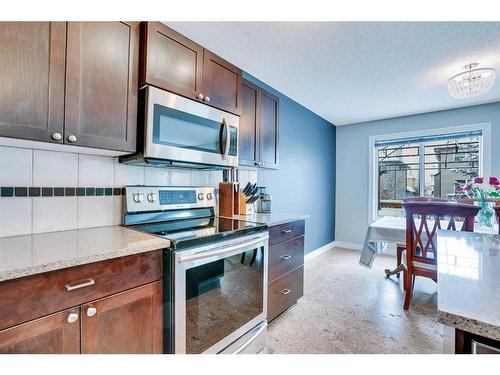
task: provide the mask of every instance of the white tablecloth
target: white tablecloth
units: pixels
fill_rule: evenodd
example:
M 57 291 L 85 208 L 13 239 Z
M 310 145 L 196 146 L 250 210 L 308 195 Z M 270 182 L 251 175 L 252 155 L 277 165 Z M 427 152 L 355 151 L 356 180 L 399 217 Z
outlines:
M 406 240 L 406 219 L 403 217 L 395 217 L 385 216 L 374 222 L 369 226 L 367 230 L 363 247 L 359 261 L 360 265 L 370 268 L 377 254 L 386 249 L 388 244 L 404 245 Z M 498 226 L 491 228 L 478 227 L 476 223 L 475 232 L 490 233 L 498 233 Z M 441 227 L 446 229 L 447 222 L 441 220 Z M 432 228 L 429 220 L 429 228 Z

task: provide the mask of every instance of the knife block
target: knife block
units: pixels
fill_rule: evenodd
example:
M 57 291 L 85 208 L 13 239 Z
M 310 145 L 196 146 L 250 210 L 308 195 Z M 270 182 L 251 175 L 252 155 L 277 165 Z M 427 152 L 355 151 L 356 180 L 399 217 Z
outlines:
M 240 214 L 240 200 L 239 183 L 229 182 L 219 182 L 219 216 L 230 217 Z

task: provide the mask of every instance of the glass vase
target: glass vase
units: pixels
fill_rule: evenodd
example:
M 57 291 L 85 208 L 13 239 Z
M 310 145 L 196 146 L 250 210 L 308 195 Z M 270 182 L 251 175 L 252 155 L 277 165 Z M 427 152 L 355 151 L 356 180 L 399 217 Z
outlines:
M 476 202 L 481 208 L 477 215 L 477 222 L 480 227 L 492 228 L 494 226 L 495 222 L 495 218 L 494 203 L 492 202 L 484 201 Z

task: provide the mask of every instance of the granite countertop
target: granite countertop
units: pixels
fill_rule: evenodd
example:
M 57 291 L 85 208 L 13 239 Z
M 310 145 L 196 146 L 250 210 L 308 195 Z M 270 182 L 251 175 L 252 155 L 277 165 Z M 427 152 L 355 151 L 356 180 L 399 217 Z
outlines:
M 110 226 L 94 228 L 64 231 L 0 238 L 0 282 L 41 273 L 95 262 L 160 249 L 170 246 L 170 242 L 165 239 L 140 232 L 120 226 Z
M 274 213 L 256 213 L 252 215 L 237 215 L 233 217 L 233 218 L 250 222 L 254 222 L 259 223 L 266 224 L 269 226 L 279 225 L 288 222 L 307 219 L 310 216 L 305 214 L 287 213 L 280 213 L 282 212 Z
M 500 340 L 500 236 L 491 234 L 444 231 L 439 230 L 437 242 L 438 256 L 438 305 L 439 321 L 447 325 L 491 339 Z

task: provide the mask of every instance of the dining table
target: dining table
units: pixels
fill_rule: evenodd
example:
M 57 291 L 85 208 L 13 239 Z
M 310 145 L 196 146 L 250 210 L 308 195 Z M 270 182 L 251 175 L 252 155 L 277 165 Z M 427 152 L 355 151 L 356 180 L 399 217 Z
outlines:
M 359 264 L 366 267 L 371 268 L 374 260 L 378 254 L 387 251 L 388 245 L 405 246 L 406 238 L 406 217 L 384 216 L 371 223 L 368 227 L 360 257 Z M 491 227 L 485 227 L 475 224 L 474 232 L 490 234 L 498 234 L 498 223 Z M 385 269 L 386 276 L 397 274 L 403 271 L 403 266 L 402 264 L 393 269 Z M 448 222 L 441 220 L 441 228 L 446 228 Z M 430 226 L 432 221 L 428 220 Z

